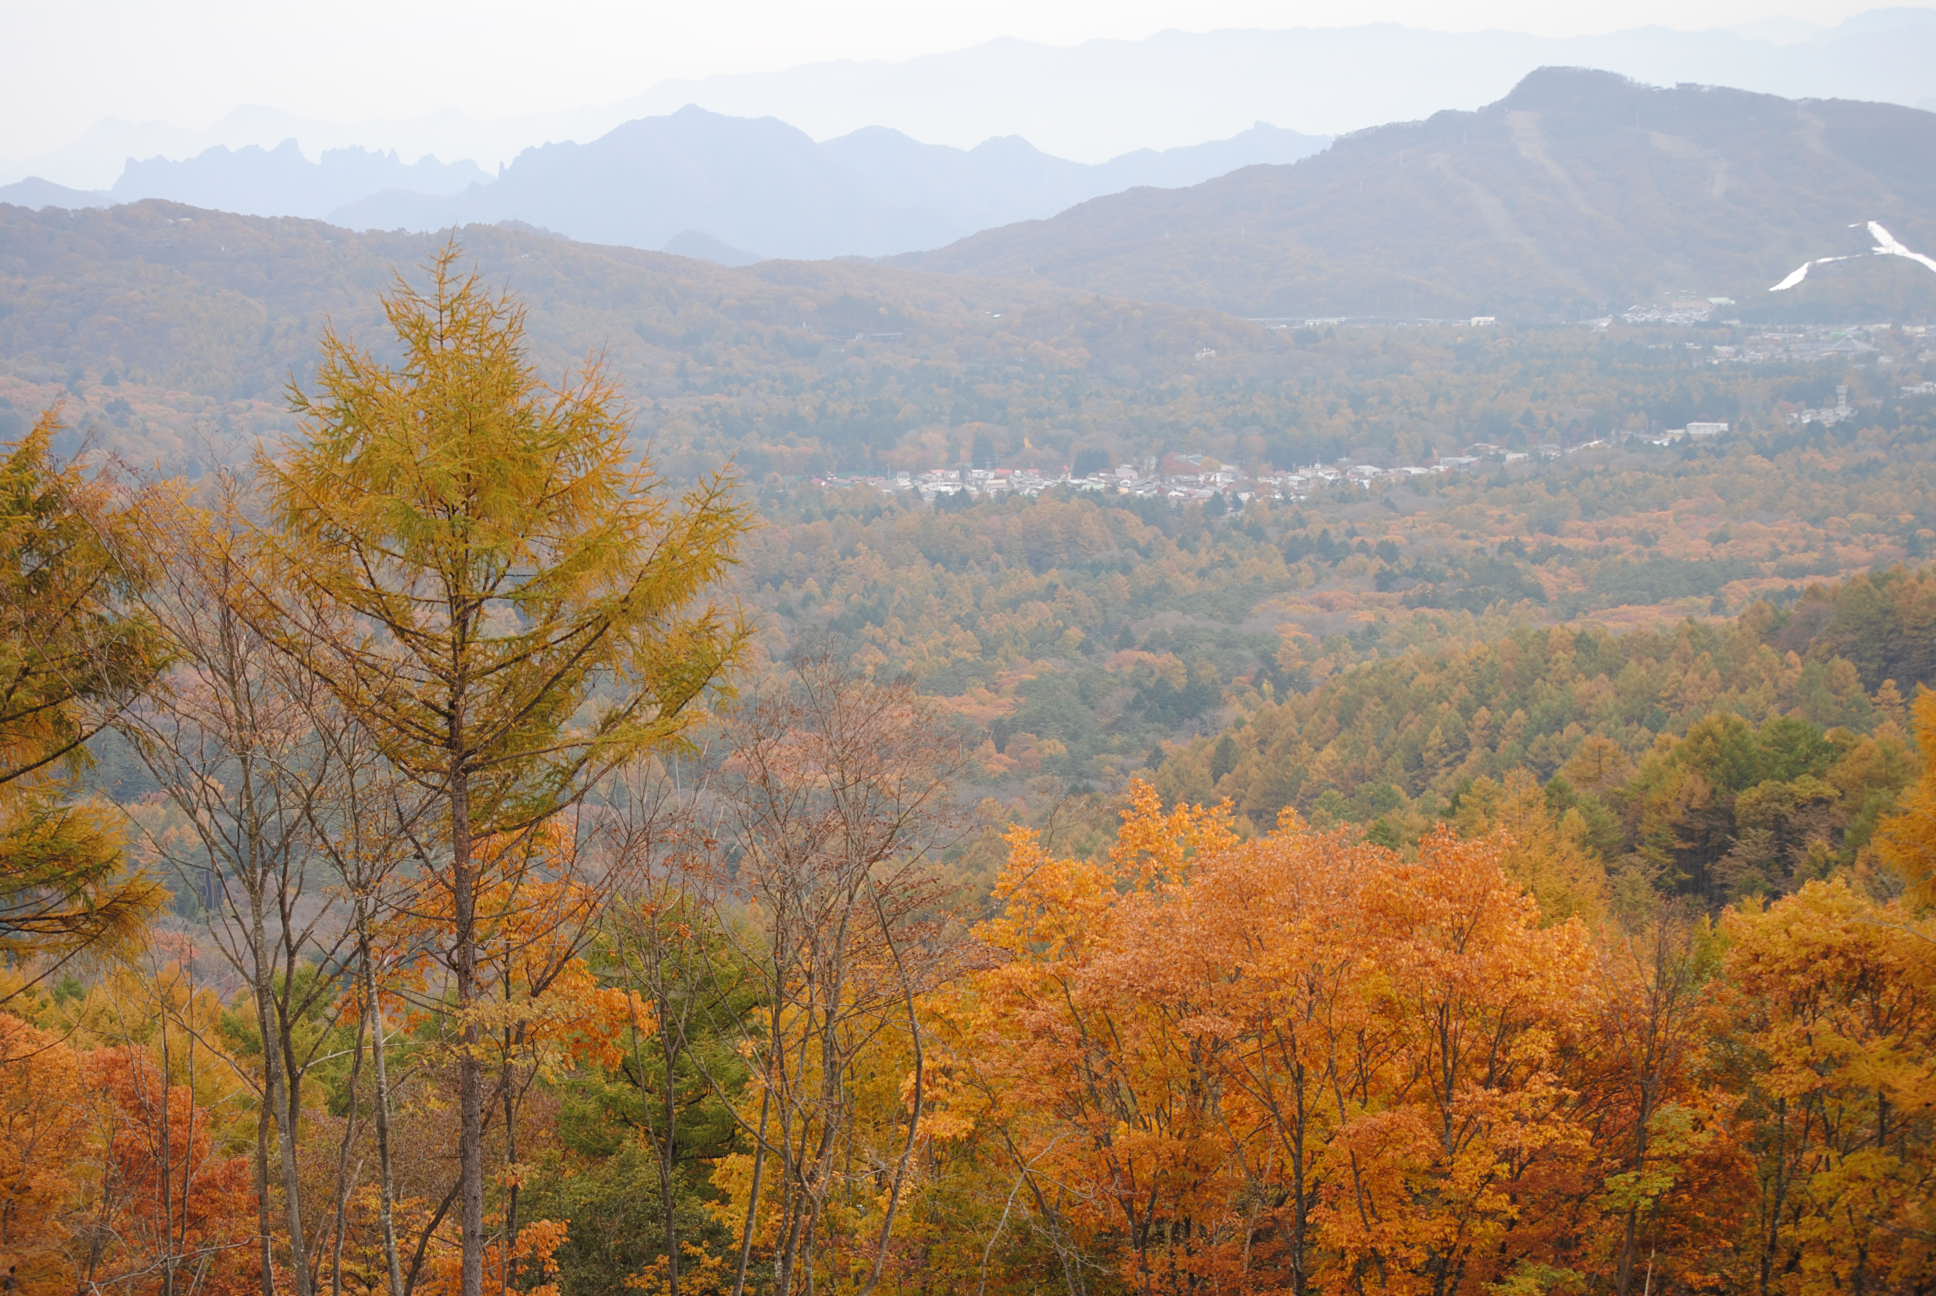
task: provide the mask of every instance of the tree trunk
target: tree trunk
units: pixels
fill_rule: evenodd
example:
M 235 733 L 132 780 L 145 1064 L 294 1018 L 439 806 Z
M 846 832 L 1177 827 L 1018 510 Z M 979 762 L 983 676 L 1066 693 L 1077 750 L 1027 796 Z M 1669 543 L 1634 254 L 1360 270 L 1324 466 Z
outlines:
M 350 1070 L 345 1087 L 351 1100 L 338 1150 L 336 1169 L 337 1190 L 333 1208 L 329 1290 L 332 1296 L 343 1296 L 343 1252 L 348 1225 L 348 1204 L 352 1189 L 353 1172 L 349 1161 L 359 1132 L 359 1116 L 356 1098 L 361 1080 L 365 1054 L 364 1044 L 368 1031 L 368 1013 L 358 1017 Z M 353 1177 L 360 1181 L 361 1163 L 359 1159 Z
M 163 1253 L 161 1260 L 161 1296 L 177 1296 L 176 1268 L 182 1249 L 177 1233 L 175 1179 L 171 1122 L 169 1037 L 165 1011 L 159 1019 L 160 1065 L 156 1075 L 156 1085 L 159 1091 L 158 1124 L 158 1158 L 161 1169 L 161 1201 L 164 1228 Z M 183 1175 L 184 1188 L 188 1178 Z
M 255 1154 L 253 1158 L 253 1175 L 257 1198 L 259 1279 L 263 1296 L 275 1296 L 273 1243 L 275 1234 L 268 1185 L 268 1147 L 271 1125 L 270 1104 L 265 1100 L 258 1110 Z
M 313 1296 L 301 1207 L 301 1186 L 297 1158 L 299 1100 L 289 1056 L 287 1027 L 276 1001 L 272 966 L 265 966 L 269 961 L 269 945 L 264 923 L 259 887 L 251 880 L 251 955 L 254 963 L 255 999 L 263 1046 L 264 1102 L 273 1117 L 278 1144 L 279 1165 L 285 1198 L 284 1211 L 291 1269 L 297 1296 Z M 265 1275 L 265 1290 L 273 1290 L 273 1277 Z
M 675 1072 L 680 1051 L 669 1032 L 669 998 L 661 985 L 658 995 L 660 1014 L 660 1035 L 664 1062 L 662 1113 L 665 1123 L 663 1137 L 659 1140 L 658 1155 L 661 1199 L 664 1216 L 664 1239 L 667 1257 L 667 1296 L 679 1296 L 680 1262 L 673 1178 L 677 1153 L 676 1133 L 677 1097 L 675 1090 Z
M 454 909 L 453 957 L 461 1035 L 458 1064 L 459 1098 L 460 1219 L 462 1256 L 460 1296 L 483 1296 L 484 1214 L 483 1147 L 483 1101 L 479 1029 L 475 1016 L 477 985 L 475 934 L 475 879 L 473 871 L 468 774 L 461 757 L 454 754 L 450 774 L 452 877 Z M 462 720 L 454 713 L 451 726 L 453 749 L 459 746 Z
M 368 937 L 369 917 L 363 898 L 358 896 L 356 917 L 360 950 L 362 988 L 371 1022 L 372 1058 L 374 1069 L 374 1108 L 378 1148 L 379 1174 L 379 1211 L 390 1296 L 409 1296 L 403 1277 L 394 1216 L 395 1194 L 388 1101 L 389 1095 L 385 1030 L 372 964 L 372 956 Z
M 747 1284 L 749 1263 L 763 1184 L 764 1163 L 766 1154 L 770 1091 L 762 1091 L 747 1208 L 743 1225 L 732 1296 L 744 1296 Z
M 516 1103 L 512 1030 L 507 1027 L 503 1044 L 505 1063 L 502 1086 L 503 1114 L 505 1122 L 505 1161 L 515 1168 L 519 1155 L 516 1130 Z M 507 1191 L 502 1245 L 503 1259 L 498 1286 L 499 1296 L 505 1296 L 513 1277 L 513 1269 L 520 1226 L 519 1215 L 519 1184 L 513 1177 Z M 506 986 L 508 991 L 510 975 L 506 974 Z

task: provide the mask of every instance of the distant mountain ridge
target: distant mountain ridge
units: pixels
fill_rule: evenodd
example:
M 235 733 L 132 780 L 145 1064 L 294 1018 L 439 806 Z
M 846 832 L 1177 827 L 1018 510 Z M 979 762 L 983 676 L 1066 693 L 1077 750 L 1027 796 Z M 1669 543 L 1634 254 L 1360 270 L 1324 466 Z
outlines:
M 319 218 L 349 202 L 391 189 L 427 194 L 451 194 L 489 178 L 483 170 L 469 161 L 446 163 L 428 156 L 406 164 L 395 154 L 355 148 L 325 150 L 317 161 L 310 161 L 292 138 L 275 147 L 211 148 L 183 161 L 164 158 L 129 159 L 115 185 L 107 190 L 77 190 L 35 178 L 0 187 L 0 202 L 31 207 L 85 208 L 156 199 L 247 215 Z
M 76 190 L 35 178 L 0 187 L 0 203 L 79 209 L 155 198 L 239 214 L 327 219 L 350 228 L 428 231 L 475 223 L 519 222 L 585 241 L 666 251 L 735 266 L 766 258 L 819 259 L 846 255 L 879 256 L 933 247 L 988 227 L 1048 216 L 1094 196 L 1143 185 L 1187 186 L 1248 164 L 1294 161 L 1324 148 L 1329 140 L 1259 123 L 1229 139 L 1169 150 L 1144 149 L 1095 166 L 1049 156 L 1020 138 L 991 139 L 970 150 L 930 145 L 878 126 L 820 143 L 779 120 L 732 118 L 689 106 L 674 114 L 631 121 L 587 144 L 555 143 L 526 151 L 493 178 L 471 162 L 445 164 L 430 156 L 414 163 L 360 149 L 329 150 L 310 163 L 292 139 L 275 148 L 211 149 L 187 161 L 130 160 L 112 190 Z
M 673 112 L 689 102 L 728 116 L 781 118 L 823 141 L 880 123 L 927 142 L 967 147 L 990 137 L 1021 135 L 1052 155 L 1095 161 L 1141 147 L 1172 147 L 1230 135 L 1261 119 L 1329 135 L 1491 102 L 1540 65 L 1591 66 L 1658 84 L 1713 82 L 1791 97 L 1843 97 L 1933 106 L 1929 69 L 1936 64 L 1936 8 L 1900 7 L 1862 13 L 1832 27 L 1786 21 L 1702 32 L 1653 27 L 1574 37 L 1546 37 L 1506 31 L 1437 31 L 1391 24 L 1263 30 L 1165 31 L 1140 39 L 1096 39 L 1061 47 L 1010 38 L 899 61 L 824 61 L 771 72 L 666 81 L 605 102 L 494 120 L 452 110 L 382 122 L 328 122 L 257 106 L 238 108 L 206 128 L 105 120 L 60 148 L 0 161 L 0 180 L 33 174 L 80 188 L 108 185 L 129 156 L 187 157 L 213 144 L 270 146 L 293 136 L 309 151 L 352 145 L 475 160 L 492 169 L 542 141 L 591 141 L 626 121 Z
M 989 227 L 1049 215 L 1095 196 L 1143 185 L 1190 185 L 1248 164 L 1292 161 L 1319 151 L 1330 141 L 1259 123 L 1236 137 L 1185 148 L 1140 151 L 1091 166 L 1047 155 L 1020 138 L 991 139 L 970 150 L 926 144 L 879 126 L 820 143 L 779 120 L 726 117 L 690 105 L 671 115 L 634 120 L 587 144 L 557 143 L 524 152 L 493 180 L 442 198 L 393 191 L 330 212 L 330 220 L 351 228 L 428 230 L 468 223 L 527 222 L 580 240 L 650 249 L 703 250 L 713 241 L 725 244 L 736 259 L 750 255 L 799 259 L 883 255 L 937 245 Z M 674 249 L 672 239 L 701 235 Z
M 1530 75 L 1505 98 L 1484 108 L 1358 132 L 1294 166 L 1255 166 L 1187 189 L 1138 191 L 1097 199 L 1054 218 L 990 231 L 900 263 L 945 272 L 1048 281 L 1115 295 L 1219 309 L 1247 316 L 1584 317 L 1665 295 L 1725 296 L 1750 309 L 1804 310 L 1823 293 L 1876 290 L 1936 311 L 1936 278 L 1911 257 L 1860 275 L 1828 276 L 1771 301 L 1769 289 L 1798 265 L 1847 244 L 1850 224 L 1877 220 L 1913 251 L 1936 251 L 1936 114 L 1893 105 L 1847 101 L 1799 101 L 1706 86 L 1649 87 L 1606 72 L 1552 67 Z

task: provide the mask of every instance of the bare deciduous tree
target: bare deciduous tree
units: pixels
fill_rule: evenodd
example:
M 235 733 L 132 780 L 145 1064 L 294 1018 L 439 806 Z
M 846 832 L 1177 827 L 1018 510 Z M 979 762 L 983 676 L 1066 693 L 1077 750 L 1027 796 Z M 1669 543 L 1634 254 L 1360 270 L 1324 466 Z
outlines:
M 754 1236 L 771 1229 L 772 1290 L 787 1296 L 816 1284 L 816 1266 L 840 1264 L 825 1233 L 830 1203 L 863 1183 L 884 1202 L 873 1243 L 856 1262 L 854 1289 L 868 1293 L 879 1283 L 914 1147 L 925 1091 L 925 1052 L 915 998 L 946 973 L 941 891 L 930 863 L 951 821 L 946 787 L 962 756 L 942 720 L 907 687 L 872 682 L 829 660 L 797 662 L 779 684 L 752 699 L 731 735 L 719 785 L 730 880 L 715 901 L 744 908 L 721 926 L 753 934 L 741 957 L 759 990 L 762 1010 L 742 1044 L 759 1093 L 758 1109 L 742 1117 L 754 1151 L 735 1291 L 745 1291 Z M 855 1142 L 854 1085 L 861 1054 L 897 1031 L 911 1060 L 904 1136 L 897 1147 L 866 1156 Z
M 398 818 L 397 790 L 376 752 L 317 679 L 296 667 L 251 627 L 258 581 L 239 545 L 244 499 L 233 478 L 220 477 L 211 509 L 179 499 L 153 501 L 140 538 L 162 562 L 142 599 L 175 664 L 117 724 L 156 782 L 176 831 L 150 833 L 150 845 L 199 903 L 212 945 L 248 990 L 262 1051 L 245 1078 L 260 1099 L 256 1169 L 264 1289 L 284 1270 L 299 1296 L 313 1296 L 320 1258 L 311 1249 L 326 1220 L 310 1207 L 299 1163 L 306 1077 L 333 1049 L 341 988 L 318 968 L 354 958 L 367 906 L 397 857 L 395 832 L 377 839 L 384 823 Z M 286 1239 L 286 1259 L 272 1254 L 277 1232 Z M 270 1224 L 278 1195 L 283 1228 Z M 358 913 L 342 913 L 346 896 Z M 338 1183 L 339 1204 L 350 1185 Z

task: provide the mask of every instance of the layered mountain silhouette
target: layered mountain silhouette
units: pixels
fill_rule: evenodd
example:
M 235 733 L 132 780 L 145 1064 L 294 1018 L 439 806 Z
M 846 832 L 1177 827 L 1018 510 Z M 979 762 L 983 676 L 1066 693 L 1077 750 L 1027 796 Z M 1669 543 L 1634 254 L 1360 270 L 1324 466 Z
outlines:
M 452 194 L 489 178 L 471 162 L 445 163 L 428 156 L 407 164 L 394 153 L 355 148 L 325 150 L 317 161 L 310 161 L 292 138 L 275 147 L 211 148 L 183 161 L 159 157 L 129 160 L 116 183 L 108 190 L 77 190 L 35 178 L 0 187 L 0 202 L 32 207 L 84 208 L 155 199 L 241 214 L 319 218 L 349 202 L 381 192 L 399 190 L 431 195 Z
M 1936 62 L 1936 8 L 1894 7 L 1859 14 L 1831 27 L 1787 20 L 1692 32 L 1656 26 L 1586 36 L 1554 37 L 1507 31 L 1437 31 L 1388 23 L 1346 27 L 1160 32 L 1139 40 L 1099 39 L 1060 47 L 1010 38 L 904 60 L 832 60 L 773 71 L 661 82 L 615 101 L 505 118 L 483 118 L 452 110 L 379 122 L 324 121 L 259 106 L 242 107 L 196 130 L 159 123 L 104 120 L 60 148 L 0 163 L 0 180 L 32 174 L 83 188 L 108 184 L 129 156 L 185 157 L 213 144 L 270 146 L 293 136 L 309 151 L 355 145 L 479 161 L 492 169 L 542 141 L 594 139 L 626 121 L 673 112 L 688 103 L 740 117 L 775 116 L 823 140 L 882 123 L 919 139 L 966 147 L 991 136 L 1021 135 L 1051 154 L 1093 161 L 1139 147 L 1170 147 L 1231 135 L 1257 119 L 1333 134 L 1493 101 L 1534 68 L 1551 65 L 1599 67 L 1653 83 L 1717 82 L 1790 97 L 1850 97 L 1935 107 L 1929 70 Z
M 1578 318 L 1665 296 L 1729 297 L 1757 309 L 1794 266 L 1844 248 L 1852 223 L 1877 221 L 1913 252 L 1936 249 L 1936 114 L 1893 105 L 1836 100 L 1793 100 L 1705 86 L 1649 87 L 1606 72 L 1551 67 L 1527 76 L 1505 99 L 1484 108 L 1358 132 L 1294 166 L 1254 166 L 1184 190 L 1135 190 L 1085 203 L 1052 219 L 988 231 L 902 263 L 952 273 L 1046 280 L 1109 294 L 1221 309 L 1248 316 L 1334 316 Z M 1783 309 L 1804 309 L 1840 283 L 1873 284 L 1878 274 L 1819 277 L 1782 294 Z M 1884 270 L 1936 305 L 1936 275 L 1913 257 L 1896 256 Z
M 991 226 L 1049 215 L 1089 198 L 1138 185 L 1188 185 L 1254 163 L 1293 161 L 1320 150 L 1328 140 L 1260 124 L 1230 139 L 1185 148 L 1139 151 L 1093 166 L 1049 156 L 1019 138 L 992 139 L 970 150 L 929 145 L 887 128 L 869 128 L 823 143 L 774 118 L 731 118 L 690 106 L 670 115 L 634 120 L 587 144 L 559 143 L 525 151 L 492 181 L 448 197 L 386 193 L 338 208 L 329 218 L 350 228 L 428 230 L 466 224 L 517 220 L 585 241 L 679 252 L 731 263 L 753 256 L 801 259 L 887 254 L 936 245 Z

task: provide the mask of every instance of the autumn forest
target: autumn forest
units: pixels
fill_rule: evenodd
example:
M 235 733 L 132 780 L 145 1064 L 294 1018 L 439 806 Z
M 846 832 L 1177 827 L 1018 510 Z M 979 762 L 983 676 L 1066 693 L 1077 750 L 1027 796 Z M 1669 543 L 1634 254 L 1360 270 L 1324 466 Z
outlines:
M 548 378 L 558 341 L 451 245 L 313 351 L 284 400 L 290 432 L 248 454 L 137 468 L 106 424 L 79 438 L 66 406 L 107 389 L 80 374 L 0 443 L 0 1289 L 26 1296 L 752 1296 L 1020 1293 L 1294 1296 L 1936 1292 L 1936 762 L 1933 402 L 1914 398 L 1922 333 L 1875 332 L 1888 374 L 1829 354 L 1724 369 L 1645 329 L 1517 336 L 1313 328 L 1287 339 L 1308 379 L 1269 398 L 1240 370 L 1117 391 L 1114 441 L 1085 425 L 1056 444 L 1021 425 L 975 437 L 870 441 L 868 409 L 1003 401 L 1015 374 L 973 354 L 892 381 L 842 358 L 838 442 L 774 415 L 798 376 L 688 337 L 695 356 L 750 374 L 732 397 L 660 407 L 677 473 L 639 452 L 633 392 L 597 362 Z M 805 480 L 799 469 L 913 467 L 924 456 L 1140 459 L 1153 425 L 1190 425 L 1218 464 L 1337 454 L 1365 427 L 1383 459 L 1437 458 L 1462 438 L 1510 447 L 1464 472 L 1320 488 L 1300 499 L 916 498 Z M 1648 437 L 1720 409 L 1736 423 L 1724 443 Z M 745 453 L 690 472 L 721 437 Z M 14 383 L 5 410 L 50 393 Z

